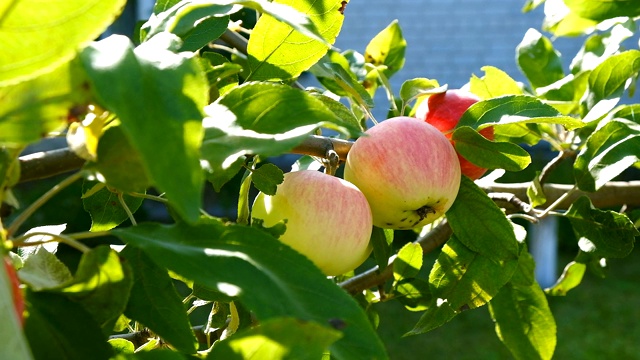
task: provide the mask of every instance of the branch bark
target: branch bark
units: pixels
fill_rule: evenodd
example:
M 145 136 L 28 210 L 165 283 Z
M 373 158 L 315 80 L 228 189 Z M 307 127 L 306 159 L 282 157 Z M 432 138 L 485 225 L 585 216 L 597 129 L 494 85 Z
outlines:
M 34 180 L 42 179 L 77 170 L 84 165 L 85 160 L 79 157 L 67 147 L 63 148 L 39 152 L 22 156 L 19 158 L 21 171 L 20 179 L 18 183 L 22 183 Z M 292 150 L 292 153 L 315 156 L 323 158 L 326 156 L 328 150 L 334 149 L 342 162 L 346 160 L 346 156 L 351 147 L 352 142 L 346 140 L 330 138 L 319 136 L 310 136 Z
M 393 276 L 393 264 L 397 256 L 392 256 L 387 266 L 384 270 L 380 271 L 378 265 L 339 284 L 339 286 L 351 294 L 356 294 L 364 290 L 383 284 Z M 424 254 L 429 253 L 442 245 L 449 239 L 452 234 L 452 230 L 446 220 L 444 220 L 436 226 L 430 232 L 419 238 L 414 242 L 421 246 Z
M 78 169 L 86 162 L 77 156 L 68 148 L 63 148 L 27 155 L 20 157 L 21 173 L 19 183 L 46 178 Z M 632 207 L 640 207 L 640 181 L 630 181 L 626 182 L 609 182 L 598 191 L 594 193 L 587 193 L 578 191 L 561 203 L 558 209 L 566 209 L 578 196 L 587 195 L 596 207 L 603 208 L 613 208 L 625 205 Z M 352 145 L 350 141 L 319 136 L 311 136 L 293 149 L 292 153 L 315 156 L 324 158 L 328 150 L 333 149 L 338 155 L 340 160 L 344 161 Z M 487 192 L 506 193 L 514 194 L 518 199 L 527 199 L 526 191 L 530 183 L 480 183 L 481 187 Z M 542 185 L 547 198 L 547 205 L 552 203 L 574 186 L 572 185 L 555 184 L 547 183 Z

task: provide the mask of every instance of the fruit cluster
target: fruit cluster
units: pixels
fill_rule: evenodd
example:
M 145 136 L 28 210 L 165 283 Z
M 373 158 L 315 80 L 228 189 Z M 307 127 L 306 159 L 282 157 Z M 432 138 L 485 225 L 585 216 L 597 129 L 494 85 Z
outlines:
M 260 192 L 253 203 L 252 217 L 263 221 L 263 226 L 270 227 L 281 221 L 286 220 L 286 231 L 279 239 L 309 258 L 327 275 L 332 276 L 349 272 L 364 262 L 371 252 L 370 240 L 372 225 L 382 228 L 399 229 L 412 229 L 429 224 L 442 216 L 450 208 L 458 193 L 462 173 L 475 179 L 487 171 L 472 164 L 457 154 L 450 139 L 451 132 L 466 109 L 478 100 L 472 94 L 451 90 L 444 93 L 433 95 L 418 108 L 418 117 L 397 117 L 388 119 L 374 126 L 354 142 L 347 156 L 343 179 L 315 171 L 307 170 L 285 174 L 283 183 L 278 186 L 276 195 L 270 196 Z M 493 130 L 482 135 L 493 139 Z

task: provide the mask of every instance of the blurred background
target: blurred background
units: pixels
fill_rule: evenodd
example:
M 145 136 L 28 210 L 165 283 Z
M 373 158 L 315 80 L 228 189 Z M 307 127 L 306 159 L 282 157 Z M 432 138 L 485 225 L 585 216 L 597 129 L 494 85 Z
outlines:
M 345 10 L 345 21 L 335 46 L 341 50 L 352 49 L 362 53 L 370 40 L 394 20 L 398 20 L 407 44 L 405 67 L 390 80 L 396 94 L 404 80 L 420 77 L 435 79 L 451 88 L 459 88 L 469 81 L 471 74 L 482 77 L 481 67 L 490 65 L 501 69 L 518 81 L 525 81 L 515 62 L 515 49 L 529 28 L 540 29 L 544 16 L 543 6 L 529 13 L 521 12 L 525 0 L 351 0 Z M 549 298 L 550 305 L 558 324 L 558 344 L 555 359 L 640 359 L 640 307 L 640 256 L 636 250 L 627 258 L 610 262 L 607 280 L 588 274 L 582 284 L 563 298 Z M 443 327 L 419 336 L 403 337 L 416 323 L 421 314 L 406 312 L 398 302 L 375 306 L 380 314 L 379 332 L 394 360 L 423 358 L 438 359 L 510 359 L 511 355 L 501 344 L 493 331 L 493 325 L 486 308 L 465 312 Z M 577 241 L 566 224 L 561 221 L 547 225 L 540 238 L 528 240 L 533 248 L 536 241 L 545 243 L 546 256 L 538 261 L 538 280 L 545 286 L 550 286 L 577 251 Z M 34 224 L 59 224 L 73 217 L 76 223 L 67 226 L 68 231 L 87 230 L 90 219 L 78 200 L 79 188 L 70 187 L 40 210 L 30 221 Z M 121 34 L 132 36 L 137 21 L 149 19 L 155 0 L 130 0 L 121 17 L 104 35 Z M 217 195 L 208 190 L 207 211 L 217 216 L 234 218 L 239 183 L 233 180 Z M 526 181 L 532 178 L 536 167 L 541 167 L 553 155 L 544 146 L 531 149 L 535 164 L 523 172 L 509 175 L 504 181 Z M 28 183 L 18 188 L 17 196 L 23 204 L 32 201 L 61 178 L 53 178 L 50 182 Z M 552 39 L 567 67 L 582 45 L 583 38 Z M 143 206 L 135 217 L 161 219 L 168 216 L 156 207 Z M 383 120 L 387 111 L 387 99 L 380 89 L 375 98 L 377 105 L 373 114 Z M 566 182 L 571 175 L 570 166 L 554 175 L 553 182 Z M 430 269 L 437 254 L 429 254 L 425 260 L 425 268 Z M 296 158 L 287 157 L 281 163 L 290 165 Z M 629 46 L 637 47 L 638 40 L 635 36 Z M 402 246 L 403 236 L 399 233 L 397 247 Z M 639 102 L 638 95 L 624 102 Z M 251 19 L 252 14 L 239 14 L 246 19 Z M 62 197 L 70 201 L 62 204 Z M 304 77 L 301 82 L 312 81 Z

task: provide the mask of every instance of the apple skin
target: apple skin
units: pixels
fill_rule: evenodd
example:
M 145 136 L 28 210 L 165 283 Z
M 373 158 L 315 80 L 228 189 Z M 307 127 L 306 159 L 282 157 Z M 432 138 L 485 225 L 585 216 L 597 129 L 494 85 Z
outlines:
M 287 218 L 285 233 L 280 236 L 280 240 L 308 258 L 328 276 L 340 275 L 355 269 L 367 259 L 373 249 L 369 244 L 372 228 L 372 216 L 368 202 L 360 190 L 352 184 L 340 178 L 311 170 L 304 170 L 285 174 L 283 183 L 278 185 L 276 195 L 270 196 L 260 192 L 255 199 L 252 210 L 252 218 L 262 219 L 265 227 L 270 227 Z
M 416 110 L 416 117 L 425 121 L 438 129 L 450 139 L 452 135 L 453 130 L 458 123 L 465 111 L 472 105 L 481 100 L 475 95 L 467 91 L 459 89 L 452 89 L 445 92 L 431 95 L 427 100 L 422 102 Z M 462 173 L 473 180 L 480 178 L 488 170 L 470 162 L 458 154 Z M 489 140 L 494 140 L 494 131 L 493 127 L 487 127 L 478 132 Z
M 24 319 L 23 314 L 25 307 L 24 300 L 20 288 L 20 283 L 15 269 L 12 262 L 9 257 L 4 257 L 4 263 L 5 271 L 11 283 L 11 289 L 14 308 L 17 316 L 20 322 L 20 326 L 24 324 Z
M 408 117 L 395 117 L 383 121 L 366 131 L 366 135 L 357 139 L 348 153 L 344 170 L 344 178 L 358 187 L 367 198 L 371 207 L 374 225 L 382 228 L 399 229 L 410 229 L 427 225 L 443 215 L 451 206 L 457 195 L 461 179 L 461 172 L 457 155 L 449 141 L 438 129 L 416 118 Z

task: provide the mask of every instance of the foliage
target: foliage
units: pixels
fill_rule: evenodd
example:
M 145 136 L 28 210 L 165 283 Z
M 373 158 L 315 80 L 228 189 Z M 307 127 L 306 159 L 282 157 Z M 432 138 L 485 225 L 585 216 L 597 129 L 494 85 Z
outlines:
M 365 132 L 377 90 L 387 93 L 390 116 L 411 115 L 416 103 L 447 88 L 435 79 L 407 79 L 395 95 L 388 80 L 404 66 L 406 43 L 396 20 L 373 38 L 363 54 L 331 48 L 344 21 L 348 1 L 238 0 L 222 1 L 158 0 L 151 18 L 139 28 L 135 40 L 116 35 L 90 43 L 118 14 L 125 2 L 71 0 L 62 7 L 37 4 L 46 17 L 35 17 L 29 12 L 35 2 L 24 0 L 0 7 L 0 42 L 5 50 L 0 57 L 0 201 L 18 210 L 0 221 L 2 256 L 13 256 L 26 302 L 24 329 L 16 318 L 6 270 L 0 270 L 0 313 L 3 320 L 0 332 L 10 345 L 0 348 L 0 358 L 29 359 L 59 354 L 70 359 L 294 358 L 379 359 L 389 358 L 375 330 L 378 318 L 372 305 L 399 300 L 408 310 L 421 312 L 420 320 L 406 334 L 416 335 L 438 328 L 468 309 L 488 308 L 498 337 L 516 358 L 551 358 L 555 352 L 557 326 L 546 296 L 564 295 L 577 286 L 588 269 L 601 276 L 607 258 L 623 258 L 632 251 L 638 232 L 629 212 L 600 207 L 591 197 L 638 164 L 640 129 L 637 104 L 622 104 L 623 97 L 633 93 L 640 70 L 640 50 L 626 50 L 622 42 L 634 34 L 640 6 L 629 1 L 546 1 L 549 10 L 542 29 L 556 36 L 586 34 L 584 45 L 566 71 L 550 38 L 531 28 L 516 49 L 516 60 L 528 83 L 519 83 L 499 69 L 486 65 L 483 76 L 470 76 L 469 89 L 483 99 L 468 109 L 453 133 L 457 151 L 479 166 L 497 170 L 488 178 L 533 167 L 529 146 L 545 143 L 559 155 L 526 182 L 528 197 L 499 203 L 490 180 L 463 180 L 457 199 L 442 221 L 411 234 L 416 242 L 402 243 L 390 229 L 373 228 L 371 264 L 379 266 L 327 279 L 308 259 L 277 240 L 285 225 L 267 229 L 249 221 L 251 186 L 272 195 L 282 181 L 282 171 L 265 160 L 292 152 L 311 155 L 330 170 L 347 155 L 349 142 Z M 84 159 L 82 168 L 30 203 L 18 204 L 14 193 L 21 178 L 21 153 L 28 144 L 64 135 L 76 157 Z M 576 255 L 554 287 L 543 290 L 533 277 L 534 262 L 526 246 L 526 231 L 515 219 L 536 221 L 549 215 L 568 219 L 577 238 Z M 65 211 L 58 192 L 84 178 L 76 199 L 92 217 L 86 232 L 65 232 L 65 227 L 45 222 L 28 231 L 21 227 L 47 201 Z M 239 178 L 236 222 L 214 217 L 203 211 L 206 190 L 227 193 Z M 564 159 L 571 159 L 573 189 L 557 198 L 548 197 L 549 176 Z M 228 19 L 245 8 L 262 13 L 246 41 Z M 171 223 L 152 219 L 139 224 L 145 206 L 166 207 Z M 302 89 L 296 78 L 308 70 L 323 87 Z M 477 131 L 493 125 L 495 141 L 484 139 Z M 439 251 L 433 265 L 422 260 L 426 251 Z M 308 156 L 297 162 L 296 169 L 313 167 Z M 194 310 L 206 313 L 204 324 L 195 322 Z M 524 9 L 532 10 L 545 1 L 528 0 Z M 621 207 L 631 199 L 624 196 L 616 200 Z M 45 55 L 33 50 L 47 44 Z

